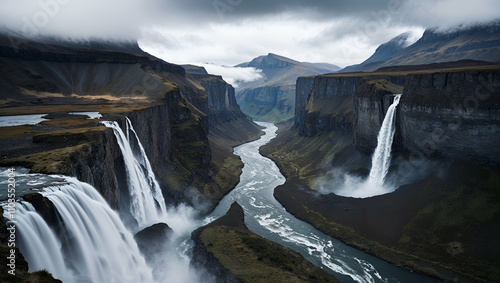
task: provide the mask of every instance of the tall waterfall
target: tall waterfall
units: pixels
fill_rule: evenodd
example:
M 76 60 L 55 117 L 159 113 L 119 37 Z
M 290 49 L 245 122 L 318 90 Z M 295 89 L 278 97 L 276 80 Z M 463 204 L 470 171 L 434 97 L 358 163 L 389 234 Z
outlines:
M 53 203 L 61 219 L 61 232 L 56 235 L 50 230 L 44 220 L 34 212 L 33 206 L 25 203 L 16 205 L 19 213 L 16 217 L 19 225 L 18 229 L 21 251 L 26 257 L 31 270 L 46 269 L 65 282 L 153 282 L 152 270 L 148 267 L 137 246 L 131 233 L 127 230 L 117 214 L 91 185 L 81 182 L 73 178 L 66 177 L 68 184 L 64 185 L 48 187 L 41 193 Z
M 152 170 L 151 166 L 143 147 L 129 119 L 126 117 L 126 135 L 122 130 L 116 121 L 107 121 L 101 122 L 106 126 L 113 129 L 115 135 L 122 153 L 124 160 L 130 197 L 130 211 L 132 215 L 136 220 L 140 228 L 143 228 L 150 224 L 152 224 L 166 214 L 166 206 L 164 198 L 159 185 Z M 138 152 L 134 152 L 132 146 L 138 145 Z
M 395 118 L 396 108 L 400 100 L 401 94 L 397 94 L 394 98 L 393 102 L 388 109 L 377 138 L 377 146 L 374 153 L 372 157 L 372 165 L 370 173 L 368 179 L 368 183 L 382 186 L 386 176 L 389 169 L 391 158 L 391 150 L 394 137 L 395 129 Z

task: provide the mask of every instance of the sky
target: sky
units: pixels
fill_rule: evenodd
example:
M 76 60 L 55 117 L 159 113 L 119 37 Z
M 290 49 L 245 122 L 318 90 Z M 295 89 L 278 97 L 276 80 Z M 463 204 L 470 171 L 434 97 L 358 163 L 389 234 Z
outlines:
M 29 36 L 34 34 L 57 35 L 72 38 L 101 38 L 121 40 L 137 40 L 144 50 L 169 62 L 180 64 L 188 63 L 206 66 L 221 71 L 221 65 L 230 66 L 249 61 L 257 56 L 274 53 L 300 61 L 332 63 L 342 67 L 363 62 L 372 54 L 379 45 L 404 32 L 410 32 L 414 35 L 408 44 L 417 40 L 426 28 L 436 27 L 445 30 L 460 24 L 464 25 L 489 21 L 500 18 L 500 3 L 496 0 L 369 0 L 350 1 L 328 0 L 35 0 L 1 0 L 0 5 L 0 26 Z M 244 78 L 253 74 L 241 74 Z

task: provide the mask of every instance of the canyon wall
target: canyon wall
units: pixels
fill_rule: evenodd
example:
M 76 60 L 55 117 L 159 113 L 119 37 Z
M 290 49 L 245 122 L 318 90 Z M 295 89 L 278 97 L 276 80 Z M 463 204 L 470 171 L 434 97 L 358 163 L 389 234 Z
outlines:
M 477 71 L 441 72 L 426 74 L 409 74 L 398 110 L 397 118 L 399 137 L 397 141 L 404 149 L 413 153 L 415 158 L 428 157 L 435 155 L 455 159 L 462 159 L 495 164 L 500 160 L 500 109 L 500 72 L 496 70 L 489 71 Z
M 299 87 L 297 92 L 296 103 L 295 127 L 298 127 L 300 135 L 307 136 L 313 136 L 323 131 L 336 131 L 351 132 L 354 128 L 356 114 L 354 112 L 354 97 L 357 89 L 368 81 L 375 81 L 384 79 L 393 84 L 400 84 L 404 83 L 404 76 L 377 76 L 369 75 L 367 78 L 359 74 L 351 75 L 325 75 L 315 76 L 307 94 L 307 87 L 311 82 L 311 77 L 299 78 L 297 82 Z
M 489 163 L 494 163 L 500 161 L 500 151 L 496 145 L 500 143 L 500 74 L 493 68 L 484 70 L 456 70 L 429 72 L 418 72 L 398 75 L 352 74 L 316 76 L 311 84 L 311 77 L 304 77 L 297 80 L 295 127 L 299 129 L 299 134 L 303 136 L 314 136 L 323 131 L 341 131 L 352 134 L 353 142 L 357 150 L 371 154 L 377 145 L 377 136 L 388 107 L 392 104 L 393 94 L 403 93 L 397 112 L 396 123 L 397 127 L 394 146 L 398 150 L 413 152 L 421 157 L 440 156 L 448 158 L 470 160 Z

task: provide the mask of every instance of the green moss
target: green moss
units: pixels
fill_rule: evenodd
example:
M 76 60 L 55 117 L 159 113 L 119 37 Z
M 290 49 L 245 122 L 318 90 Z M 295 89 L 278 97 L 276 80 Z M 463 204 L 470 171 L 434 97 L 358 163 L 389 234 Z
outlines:
M 209 252 L 213 254 L 222 265 L 244 282 L 280 282 L 284 281 L 299 282 L 338 282 L 335 278 L 324 271 L 308 262 L 297 253 L 289 249 L 272 242 L 250 232 L 240 231 L 217 226 L 205 228 L 200 235 L 201 240 Z
M 33 154 L 11 159 L 1 160 L 0 162 L 0 166 L 22 166 L 32 169 L 29 171 L 33 173 L 56 174 L 68 175 L 71 173 L 67 171 L 70 166 L 71 158 L 75 153 L 89 149 L 92 143 L 85 143 L 83 144 L 71 147 L 67 147 L 39 153 Z

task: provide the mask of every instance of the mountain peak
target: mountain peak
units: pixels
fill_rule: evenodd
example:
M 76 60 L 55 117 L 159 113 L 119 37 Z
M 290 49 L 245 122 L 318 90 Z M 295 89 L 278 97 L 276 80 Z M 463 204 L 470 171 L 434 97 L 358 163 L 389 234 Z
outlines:
M 300 62 L 272 53 L 270 53 L 267 55 L 260 56 L 252 60 L 248 65 L 248 67 L 253 67 L 255 68 L 264 70 L 265 69 L 278 69 L 290 67 L 290 66 L 298 64 Z

